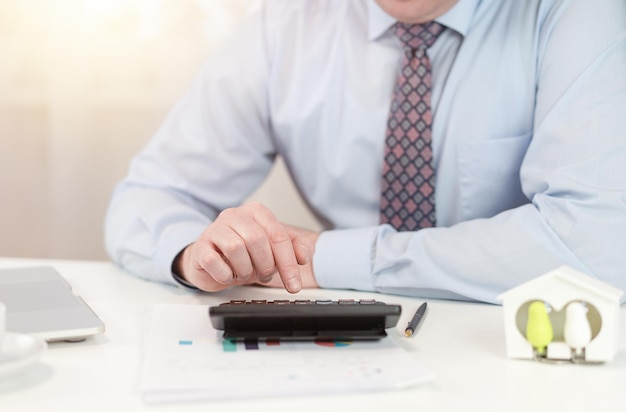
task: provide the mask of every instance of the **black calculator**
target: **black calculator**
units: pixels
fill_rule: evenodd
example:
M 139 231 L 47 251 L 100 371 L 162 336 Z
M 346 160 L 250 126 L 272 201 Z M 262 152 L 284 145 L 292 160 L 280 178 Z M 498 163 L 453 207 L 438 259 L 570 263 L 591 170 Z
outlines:
M 375 340 L 387 336 L 385 329 L 396 326 L 401 313 L 401 306 L 370 299 L 349 299 L 329 300 L 320 299 L 316 300 L 233 300 L 209 308 L 209 317 L 215 329 L 224 331 L 223 338 L 241 340 L 248 338 L 260 338 L 288 340 L 329 340 L 336 339 Z

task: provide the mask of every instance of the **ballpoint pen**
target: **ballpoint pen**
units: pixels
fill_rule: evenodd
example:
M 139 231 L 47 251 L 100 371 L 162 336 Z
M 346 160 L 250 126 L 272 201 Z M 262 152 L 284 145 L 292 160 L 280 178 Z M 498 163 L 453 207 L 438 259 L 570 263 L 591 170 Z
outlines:
M 425 302 L 420 305 L 410 322 L 408 324 L 405 330 L 405 335 L 410 338 L 417 330 L 418 327 L 426 313 L 427 307 L 427 303 Z

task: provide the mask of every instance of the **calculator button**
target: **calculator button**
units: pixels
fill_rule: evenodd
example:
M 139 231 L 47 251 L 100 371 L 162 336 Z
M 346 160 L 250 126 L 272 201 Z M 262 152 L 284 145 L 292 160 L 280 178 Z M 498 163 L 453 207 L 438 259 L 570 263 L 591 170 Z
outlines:
M 275 300 L 274 299 L 273 304 L 279 305 L 283 305 L 290 304 L 290 301 L 288 300 Z
M 266 304 L 267 302 L 267 300 L 251 300 L 251 303 L 254 304 Z
M 332 304 L 333 302 L 332 300 L 328 299 L 319 299 L 314 302 L 317 304 L 324 305 L 328 304 Z
M 340 304 L 356 304 L 357 302 L 353 299 L 339 299 L 338 302 Z
M 359 302 L 359 304 L 376 304 L 376 300 L 374 299 L 360 299 Z
M 310 300 L 295 300 L 294 303 L 297 304 L 312 304 L 312 301 Z
M 244 304 L 247 302 L 244 300 L 230 300 L 229 304 Z

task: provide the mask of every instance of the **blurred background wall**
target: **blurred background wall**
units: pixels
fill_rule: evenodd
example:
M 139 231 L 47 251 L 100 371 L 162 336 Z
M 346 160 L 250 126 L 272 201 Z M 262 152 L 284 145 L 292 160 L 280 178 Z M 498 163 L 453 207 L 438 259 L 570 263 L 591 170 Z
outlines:
M 237 26 L 249 11 L 258 5 L 257 0 L 0 0 L 0 256 L 76 259 L 107 259 L 103 245 L 103 219 L 113 186 L 126 174 L 130 159 L 146 142 L 158 127 L 169 109 L 185 89 L 201 63 L 216 45 Z M 282 165 L 279 161 L 267 182 L 252 198 L 265 202 L 284 222 L 314 229 L 317 225 L 297 195 Z

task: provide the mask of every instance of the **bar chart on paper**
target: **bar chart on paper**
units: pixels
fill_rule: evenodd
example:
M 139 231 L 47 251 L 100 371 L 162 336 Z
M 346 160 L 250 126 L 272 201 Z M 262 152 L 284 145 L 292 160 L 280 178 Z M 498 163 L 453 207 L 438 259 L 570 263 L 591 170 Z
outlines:
M 415 385 L 429 380 L 430 376 L 424 369 L 419 367 L 413 357 L 390 338 L 374 341 L 351 341 L 347 340 L 302 342 L 252 339 L 241 341 L 223 340 L 220 333 L 212 328 L 207 316 L 207 305 L 156 305 L 153 309 L 141 374 L 140 388 L 144 399 L 148 402 L 187 400 L 335 393 L 392 389 Z M 242 379 L 250 380 L 251 385 L 242 385 Z
M 294 344 L 292 342 L 282 342 L 278 339 L 274 339 L 260 340 L 256 338 L 250 338 L 238 342 L 233 339 L 221 339 L 222 352 L 234 352 L 248 350 L 268 350 L 277 349 L 281 350 L 286 349 L 294 350 L 299 348 L 304 349 L 312 345 L 302 342 Z M 314 340 L 312 344 L 324 347 L 342 347 L 354 344 L 352 340 L 331 340 L 321 339 L 319 340 Z M 178 339 L 178 346 L 189 346 L 193 345 L 194 340 L 182 339 Z M 211 344 L 204 340 L 198 340 L 196 345 Z
M 282 342 L 278 339 L 268 340 L 260 340 L 256 338 L 249 338 L 251 339 L 246 339 L 241 342 L 237 342 L 232 339 L 222 339 L 222 348 L 224 352 L 232 352 L 244 350 L 270 350 L 274 349 L 281 350 L 294 350 L 307 348 L 312 349 L 311 343 L 301 342 L 297 343 L 289 342 Z M 316 340 L 312 343 L 317 346 L 328 347 L 343 347 L 353 344 L 353 340 Z

